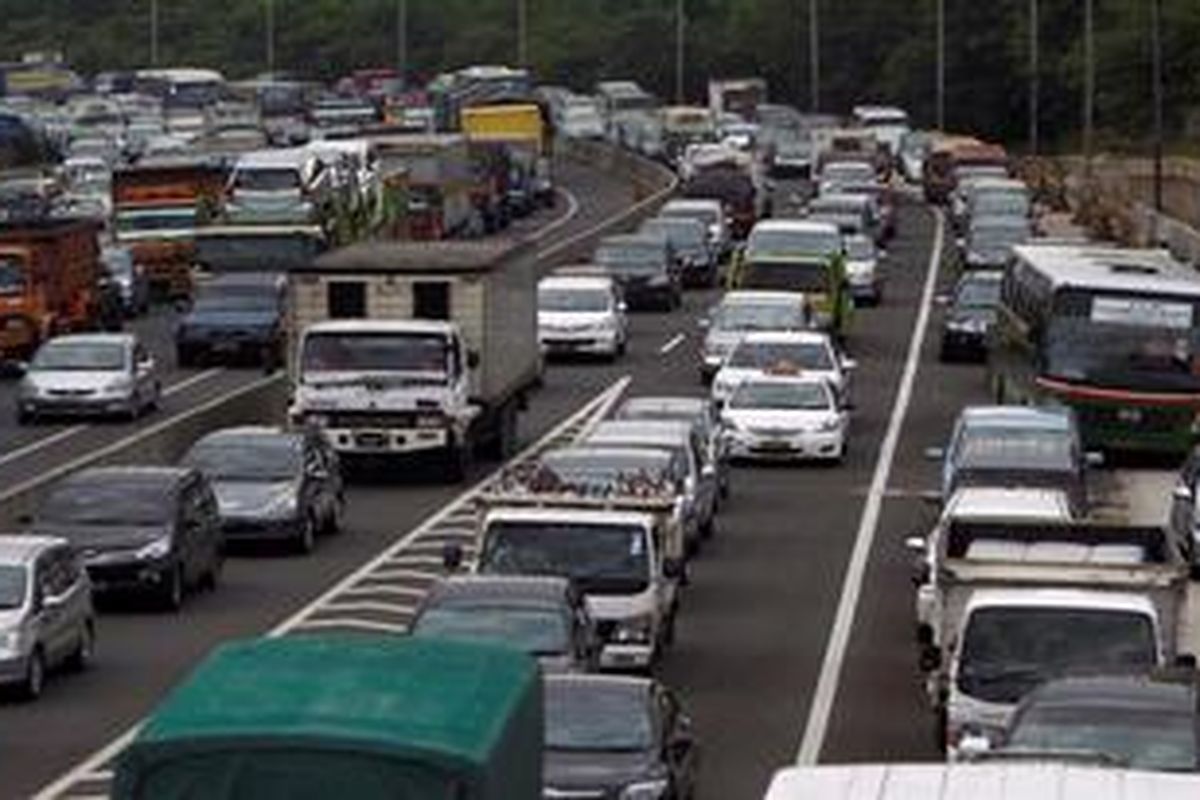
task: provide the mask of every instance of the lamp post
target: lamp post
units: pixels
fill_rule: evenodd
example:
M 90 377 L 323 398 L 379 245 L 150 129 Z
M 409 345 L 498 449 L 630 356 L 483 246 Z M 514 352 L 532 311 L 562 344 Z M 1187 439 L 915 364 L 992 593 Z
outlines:
M 937 0 L 936 13 L 936 47 L 937 51 L 936 82 L 936 113 L 937 129 L 941 131 L 945 130 L 945 75 L 946 71 L 945 0 Z
M 821 101 L 820 25 L 819 0 L 809 0 L 809 24 L 810 88 L 811 95 L 810 110 L 814 113 L 819 113 Z
M 1157 212 L 1163 212 L 1163 167 L 1164 133 L 1164 90 L 1162 70 L 1161 0 L 1151 0 L 1152 77 L 1153 83 L 1154 125 L 1153 143 L 1154 173 L 1154 206 Z
M 1083 109 L 1083 149 L 1086 174 L 1091 175 L 1093 148 L 1095 73 L 1094 27 L 1094 0 L 1085 0 L 1084 11 L 1085 15 L 1084 24 L 1084 86 Z
M 1037 156 L 1039 151 L 1040 51 L 1040 17 L 1039 0 L 1030 0 L 1029 13 L 1029 126 L 1029 151 L 1031 156 Z
M 275 12 L 275 0 L 265 0 L 266 4 L 266 21 L 265 46 L 267 69 L 268 73 L 274 73 L 276 64 L 275 41 L 275 31 L 276 27 Z
M 397 37 L 397 68 L 402 85 L 407 89 L 408 57 L 408 0 L 398 0 L 396 25 Z
M 150 61 L 152 66 L 158 66 L 159 62 L 159 9 L 158 0 L 151 0 L 150 5 Z
M 675 9 L 675 100 L 678 105 L 682 105 L 685 101 L 685 58 L 686 36 L 686 14 L 684 0 L 676 0 Z

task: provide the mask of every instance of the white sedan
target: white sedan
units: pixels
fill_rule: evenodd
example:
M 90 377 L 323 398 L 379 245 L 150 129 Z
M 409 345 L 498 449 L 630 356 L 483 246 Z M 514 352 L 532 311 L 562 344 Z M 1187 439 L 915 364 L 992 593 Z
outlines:
M 841 461 L 845 454 L 849 423 L 849 408 L 840 401 L 837 394 L 827 381 L 817 378 L 772 375 L 750 379 L 741 383 L 731 397 L 722 414 L 723 433 L 729 457 L 739 459 Z
M 750 332 L 740 340 L 714 378 L 712 386 L 712 400 L 719 405 L 727 402 L 742 382 L 774 372 L 789 372 L 823 380 L 831 384 L 838 396 L 848 398 L 850 375 L 856 365 L 852 360 L 841 358 L 828 333 L 808 331 L 775 332 Z

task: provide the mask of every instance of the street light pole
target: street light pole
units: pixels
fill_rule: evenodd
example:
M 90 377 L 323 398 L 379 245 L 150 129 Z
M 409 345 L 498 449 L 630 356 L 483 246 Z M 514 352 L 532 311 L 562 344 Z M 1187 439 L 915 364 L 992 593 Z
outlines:
M 1164 207 L 1163 194 L 1164 107 L 1164 89 L 1162 71 L 1161 0 L 1151 0 L 1151 23 L 1154 118 L 1153 154 L 1154 158 L 1154 206 L 1156 211 L 1162 212 Z
M 676 26 L 675 36 L 676 40 L 675 67 L 675 100 L 678 105 L 683 105 L 685 101 L 685 62 L 686 20 L 684 0 L 676 0 L 675 17 Z
M 809 0 L 809 36 L 811 112 L 815 114 L 819 112 L 821 103 L 820 25 L 819 0 Z
M 936 39 L 937 55 L 936 78 L 936 114 L 937 128 L 940 132 L 945 130 L 945 76 L 946 69 L 945 0 L 937 0 L 937 28 Z
M 151 0 L 150 5 L 150 57 L 151 65 L 156 67 L 159 63 L 159 9 L 158 0 Z
M 528 17 L 527 0 L 517 0 L 517 25 L 518 47 L 518 66 L 524 67 L 528 66 Z
M 1085 0 L 1084 65 L 1083 132 L 1083 148 L 1086 173 L 1090 175 L 1092 166 L 1093 144 L 1095 75 L 1094 24 L 1094 0 Z
M 275 46 L 275 29 L 276 25 L 275 16 L 275 0 L 265 0 L 266 4 L 266 40 L 265 45 L 267 69 L 268 73 L 274 73 L 276 61 Z
M 407 87 L 408 61 L 408 0 L 398 0 L 397 9 L 397 68 L 402 86 Z
M 1029 47 L 1029 58 L 1030 81 L 1029 88 L 1029 151 L 1031 156 L 1037 156 L 1039 151 L 1040 51 L 1040 17 L 1039 0 L 1030 0 L 1029 15 L 1030 34 Z

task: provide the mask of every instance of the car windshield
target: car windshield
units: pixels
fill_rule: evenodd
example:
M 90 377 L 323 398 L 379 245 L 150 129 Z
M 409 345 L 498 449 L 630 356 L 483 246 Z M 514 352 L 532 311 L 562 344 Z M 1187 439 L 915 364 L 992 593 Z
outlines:
M 290 436 L 246 436 L 223 437 L 219 440 L 199 443 L 186 457 L 185 463 L 205 473 L 212 479 L 259 482 L 275 482 L 294 479 L 299 473 L 302 465 L 302 449 L 297 438 Z
M 984 191 L 976 194 L 973 199 L 972 214 L 976 216 L 1010 216 L 1023 218 L 1028 215 L 1030 208 L 1030 198 L 1025 192 L 1003 191 Z
M 819 343 L 772 343 L 752 342 L 739 345 L 729 359 L 729 366 L 735 368 L 764 370 L 774 368 L 785 369 L 829 371 L 835 369 L 828 347 Z
M 543 575 L 568 578 L 576 581 L 582 591 L 590 593 L 636 593 L 646 589 L 650 576 L 650 565 L 646 530 L 638 526 L 616 524 L 608 525 L 564 522 L 515 522 L 503 521 L 489 525 L 478 571 L 484 574 Z
M 1041 353 L 1046 375 L 1111 388 L 1188 392 L 1200 391 L 1200 328 L 1196 324 L 1197 301 L 1187 298 L 1104 295 L 1084 292 L 1063 292 L 1056 298 L 1053 315 L 1048 324 Z
M 842 236 L 831 226 L 828 230 L 793 230 L 757 229 L 752 232 L 747 247 L 747 252 L 749 259 L 758 254 L 795 254 L 827 257 L 842 253 Z
M 224 286 L 216 285 L 202 286 L 197 289 L 194 309 L 204 312 L 259 311 L 268 311 L 275 310 L 279 304 L 277 292 L 270 286 Z
M 1073 465 L 1072 437 L 1065 432 L 1036 429 L 990 427 L 969 429 L 962 438 L 955 453 L 954 462 L 957 467 L 967 469 L 986 468 L 990 469 L 1055 470 L 1070 470 Z
M 787 331 L 802 330 L 808 327 L 807 315 L 800 301 L 781 303 L 730 303 L 721 305 L 715 312 L 712 328 L 724 331 Z
M 545 685 L 545 747 L 553 751 L 641 752 L 652 748 L 654 729 L 647 700 L 643 691 L 623 686 L 610 687 L 592 684 L 575 684 L 570 682 L 547 681 Z
M 118 371 L 125 368 L 127 361 L 127 349 L 123 344 L 95 342 L 51 342 L 39 350 L 31 366 L 31 371 Z
M 0 610 L 11 610 L 21 608 L 25 601 L 27 581 L 26 570 L 22 567 L 10 565 L 0 565 Z
M 655 244 L 648 243 L 643 245 L 631 244 L 618 245 L 614 244 L 602 245 L 596 254 L 596 262 L 617 272 L 644 272 L 655 273 L 664 271 L 666 267 L 664 247 Z
M 1000 280 L 965 280 L 959 286 L 954 303 L 960 308 L 995 309 L 1000 302 L 1001 286 Z
M 824 411 L 832 408 L 832 401 L 826 386 L 818 383 L 766 382 L 747 382 L 740 385 L 729 401 L 729 408 L 736 410 L 748 409 L 765 410 L 810 411 Z
M 562 654 L 570 651 L 569 633 L 563 615 L 553 610 L 516 606 L 471 606 L 455 604 L 429 608 L 416 619 L 412 632 L 416 636 L 458 639 L 481 643 L 503 644 L 536 656 L 546 656 Z
M 676 248 L 689 252 L 703 250 L 707 245 L 707 230 L 702 223 L 679 219 L 669 220 L 650 220 L 643 225 L 642 232 L 651 235 L 664 237 Z
M 25 272 L 21 262 L 15 257 L 0 255 L 0 297 L 9 297 L 20 296 L 24 294 L 26 286 Z
M 274 192 L 299 190 L 301 186 L 300 172 L 293 168 L 252 168 L 237 171 L 234 181 L 234 188 L 243 191 Z
M 845 245 L 846 254 L 851 260 L 865 261 L 874 260 L 876 257 L 876 252 L 874 244 L 870 238 L 863 236 L 851 236 L 846 238 Z
M 605 312 L 610 310 L 612 297 L 609 291 L 602 289 L 568 288 L 541 288 L 538 292 L 538 311 L 557 312 Z
M 958 674 L 958 685 L 965 694 L 988 702 L 1014 703 L 1043 681 L 1081 671 L 1091 672 L 1145 670 L 1152 668 L 1158 659 L 1153 623 L 1141 613 L 1077 608 L 996 607 L 978 609 L 970 614 L 963 635 Z
M 1007 740 L 1008 748 L 1024 750 L 1098 753 L 1106 756 L 1129 768 L 1156 771 L 1195 771 L 1200 764 L 1198 759 L 1197 722 L 1194 714 L 1182 711 L 1174 713 L 1162 708 L 1139 710 L 1123 706 L 1108 708 L 1087 707 L 1077 708 L 1054 706 L 1044 708 L 1034 705 L 1023 714 Z
M 986 250 L 1008 248 L 1014 245 L 1023 243 L 1030 238 L 1029 228 L 1023 226 L 1009 225 L 973 225 L 969 235 L 969 244 L 971 249 L 978 250 Z
M 447 370 L 450 345 L 445 336 L 434 334 L 384 334 L 316 333 L 306 337 L 303 345 L 302 364 L 305 373 L 349 371 L 402 372 L 419 372 L 445 374 Z
M 829 165 L 822 170 L 820 178 L 822 182 L 837 183 L 848 183 L 873 182 L 876 178 L 874 169 L 870 164 L 848 163 L 836 163 Z
M 668 205 L 659 212 L 659 216 L 666 218 L 695 219 L 701 221 L 706 227 L 717 224 L 720 220 L 719 213 L 715 208 L 695 207 L 672 207 Z
M 51 493 L 41 510 L 38 522 L 76 526 L 160 526 L 170 521 L 173 511 L 173 504 L 166 486 L 157 481 L 145 482 L 132 479 L 74 480 Z M 74 529 L 71 534 L 73 539 L 77 536 Z

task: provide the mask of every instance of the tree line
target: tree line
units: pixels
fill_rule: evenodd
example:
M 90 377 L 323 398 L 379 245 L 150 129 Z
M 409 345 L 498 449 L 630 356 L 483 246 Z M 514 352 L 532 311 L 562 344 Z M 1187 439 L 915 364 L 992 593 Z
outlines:
M 358 68 L 395 65 L 400 57 L 398 0 L 157 0 L 161 63 L 220 67 L 233 78 L 253 75 L 266 69 L 267 5 L 274 5 L 276 68 L 327 80 Z M 822 111 L 844 111 L 858 101 L 902 104 L 920 124 L 933 124 L 936 106 L 937 0 L 817 0 Z M 585 90 L 600 78 L 632 78 L 669 100 L 675 87 L 676 0 L 525 0 L 528 59 L 541 79 Z M 946 127 L 982 133 L 1020 145 L 1028 129 L 1030 0 L 945 0 Z M 686 0 L 685 87 L 690 101 L 703 101 L 707 78 L 760 75 L 769 79 L 773 99 L 807 108 L 811 99 L 810 0 Z M 151 0 L 5 0 L 4 24 L 0 29 L 0 62 L 32 49 L 61 51 L 82 72 L 141 67 L 150 63 Z M 1152 128 L 1150 0 L 1095 0 L 1095 117 L 1098 146 L 1142 147 Z M 518 56 L 518 0 L 407 0 L 407 61 L 413 78 L 428 78 L 441 70 L 473 63 L 514 63 Z M 1039 0 L 1041 137 L 1047 147 L 1077 150 L 1083 116 L 1085 0 Z M 1167 130 L 1173 143 L 1185 143 L 1200 124 L 1200 1 L 1161 0 Z

